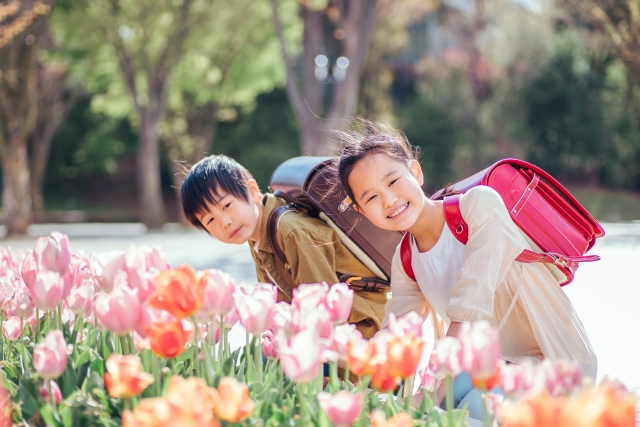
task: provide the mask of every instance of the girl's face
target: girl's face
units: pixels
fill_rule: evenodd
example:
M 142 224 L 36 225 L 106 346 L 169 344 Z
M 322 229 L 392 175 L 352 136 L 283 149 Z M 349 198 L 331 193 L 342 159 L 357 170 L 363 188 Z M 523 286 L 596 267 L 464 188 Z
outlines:
M 355 209 L 380 228 L 390 230 L 408 230 L 416 223 L 423 209 L 425 197 L 421 187 L 424 181 L 423 175 L 419 163 L 414 159 L 409 166 L 382 153 L 378 153 L 367 156 L 356 164 L 348 177 L 348 184 L 355 198 Z

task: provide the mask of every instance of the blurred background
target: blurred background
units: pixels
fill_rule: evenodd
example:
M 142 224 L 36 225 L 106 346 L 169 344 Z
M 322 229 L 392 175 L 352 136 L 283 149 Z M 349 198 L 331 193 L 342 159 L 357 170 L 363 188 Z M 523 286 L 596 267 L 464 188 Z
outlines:
M 402 129 L 414 145 L 420 146 L 428 193 L 465 177 L 506 156 L 530 160 L 560 179 L 599 220 L 610 222 L 640 220 L 640 2 L 634 0 L 52 0 L 3 0 L 0 7 L 0 147 L 4 235 L 23 235 L 37 223 L 94 222 L 142 222 L 150 231 L 181 220 L 178 196 L 182 169 L 210 152 L 233 156 L 253 173 L 264 191 L 275 167 L 293 155 L 331 155 L 332 139 L 328 130 L 348 126 L 347 117 L 359 116 L 390 123 Z

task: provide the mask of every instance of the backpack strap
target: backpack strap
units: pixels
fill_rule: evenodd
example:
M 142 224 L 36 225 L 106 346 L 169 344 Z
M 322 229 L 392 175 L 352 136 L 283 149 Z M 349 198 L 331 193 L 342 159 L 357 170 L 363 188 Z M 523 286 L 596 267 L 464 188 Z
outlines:
M 293 205 L 282 205 L 273 210 L 269 216 L 267 223 L 268 231 L 267 233 L 270 245 L 276 257 L 283 267 L 289 272 L 291 272 L 291 268 L 288 262 L 285 254 L 280 245 L 277 235 L 278 224 L 282 216 L 287 213 L 298 211 Z
M 468 226 L 461 213 L 460 204 L 460 194 L 455 194 L 444 198 L 443 203 L 444 209 L 445 221 L 455 238 L 463 244 L 466 245 L 468 241 Z
M 416 281 L 416 277 L 412 267 L 411 237 L 410 233 L 406 232 L 401 241 L 400 250 L 400 257 L 403 268 L 408 277 L 415 281 Z

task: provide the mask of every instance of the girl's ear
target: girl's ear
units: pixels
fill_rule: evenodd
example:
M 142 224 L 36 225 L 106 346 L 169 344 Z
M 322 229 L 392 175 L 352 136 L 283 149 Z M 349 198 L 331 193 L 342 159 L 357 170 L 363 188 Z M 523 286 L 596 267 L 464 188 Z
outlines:
M 413 159 L 412 161 L 411 159 L 410 169 L 412 173 L 418 182 L 420 186 L 424 186 L 424 177 L 420 164 L 417 160 Z
M 254 179 L 251 179 L 247 181 L 247 189 L 250 197 L 253 201 L 255 204 L 259 204 L 261 202 L 262 196 L 257 183 Z

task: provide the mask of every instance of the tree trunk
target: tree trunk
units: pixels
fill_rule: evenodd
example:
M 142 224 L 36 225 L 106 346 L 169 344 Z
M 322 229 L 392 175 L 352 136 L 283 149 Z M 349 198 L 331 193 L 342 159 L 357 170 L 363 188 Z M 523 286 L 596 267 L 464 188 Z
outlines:
M 160 162 L 158 150 L 157 118 L 146 109 L 141 111 L 140 118 L 139 146 L 137 156 L 139 205 L 140 217 L 149 230 L 154 230 L 160 229 L 166 222 L 165 208 L 162 193 L 160 174 Z
M 21 141 L 15 139 L 9 142 L 4 152 L 2 168 L 3 172 L 3 190 L 2 199 L 4 211 L 4 223 L 6 227 L 7 236 L 18 235 L 26 235 L 28 226 L 32 223 L 32 206 L 30 194 L 30 181 L 28 160 L 26 144 L 26 140 Z

